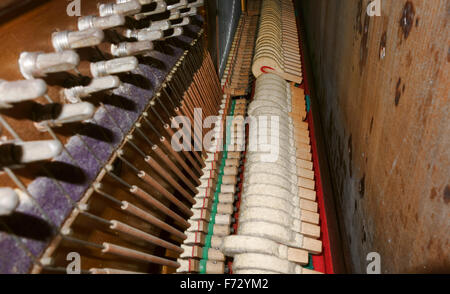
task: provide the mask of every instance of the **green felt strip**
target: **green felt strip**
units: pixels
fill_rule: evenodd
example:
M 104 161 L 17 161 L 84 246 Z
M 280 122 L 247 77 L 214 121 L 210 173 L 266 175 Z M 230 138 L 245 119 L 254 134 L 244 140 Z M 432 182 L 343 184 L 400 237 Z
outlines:
M 312 255 L 311 254 L 307 255 L 309 256 L 309 261 L 308 265 L 302 266 L 307 269 L 314 270 L 313 263 Z
M 199 265 L 200 270 L 200 274 L 206 274 L 207 260 L 202 259 L 201 261 L 200 259 L 200 267 Z
M 224 150 L 220 166 L 220 170 L 216 187 L 216 190 L 214 194 L 214 200 L 213 205 L 211 211 L 210 221 L 208 225 L 208 233 L 206 236 L 205 244 L 203 248 L 202 260 L 200 262 L 200 274 L 206 274 L 206 265 L 208 258 L 208 252 L 211 247 L 211 242 L 214 232 L 215 219 L 217 214 L 217 210 L 219 195 L 221 191 L 221 187 L 223 179 L 224 169 L 227 157 L 228 157 L 228 150 Z M 227 122 L 226 129 L 227 143 L 231 141 L 230 129 L 231 125 L 231 121 Z M 236 102 L 233 99 L 232 107 L 230 115 L 233 116 Z M 227 139 L 230 138 L 230 140 Z

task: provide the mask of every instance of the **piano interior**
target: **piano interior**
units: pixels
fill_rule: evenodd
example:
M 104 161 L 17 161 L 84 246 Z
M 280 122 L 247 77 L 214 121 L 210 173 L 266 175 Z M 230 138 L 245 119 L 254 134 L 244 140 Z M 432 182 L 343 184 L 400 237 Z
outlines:
M 113 0 L 35 1 L 7 0 L 0 4 L 0 274 L 176 274 L 330 274 L 355 273 L 450 273 L 449 92 L 448 1 L 392 0 L 215 0 Z

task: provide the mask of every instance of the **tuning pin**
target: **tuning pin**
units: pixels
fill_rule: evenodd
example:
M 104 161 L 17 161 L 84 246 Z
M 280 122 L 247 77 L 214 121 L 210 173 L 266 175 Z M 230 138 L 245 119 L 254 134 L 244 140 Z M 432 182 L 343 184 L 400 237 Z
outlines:
M 151 41 L 158 40 L 164 37 L 164 33 L 161 31 L 151 31 L 144 29 L 142 30 L 126 30 L 124 35 L 128 38 L 134 38 L 138 40 L 139 41 Z
M 45 140 L 41 141 L 19 142 L 0 144 L 0 166 L 16 167 L 22 164 L 24 164 L 51 159 L 57 156 L 62 152 L 63 146 L 59 141 L 55 140 Z
M 176 9 L 174 10 L 172 10 L 170 11 L 170 15 L 168 19 L 171 20 L 177 19 L 181 17 L 180 10 Z
M 152 31 L 162 31 L 166 30 L 170 28 L 170 22 L 167 20 L 159 20 L 161 21 L 157 21 L 151 22 L 151 23 L 149 27 L 145 28 L 145 30 Z
M 183 28 L 179 27 L 177 27 L 170 30 L 168 31 L 172 31 L 173 30 L 172 34 L 168 35 L 169 36 L 164 36 L 164 39 L 167 39 L 175 37 L 180 36 L 183 34 Z
M 166 5 L 165 1 L 161 1 L 157 0 L 156 2 L 155 0 L 156 5 L 155 9 L 151 11 L 147 12 L 141 13 L 136 14 L 134 17 L 136 20 L 140 20 L 145 18 L 148 16 L 157 14 L 165 12 L 167 9 L 167 3 Z
M 133 56 L 125 57 L 113 59 L 107 61 L 103 61 L 95 63 L 91 63 L 90 69 L 93 77 L 97 77 L 115 74 L 124 72 L 128 72 L 133 70 L 137 68 L 138 64 L 139 64 L 137 58 Z
M 118 14 L 126 16 L 131 15 L 133 15 L 140 12 L 142 8 L 141 3 L 140 5 L 139 1 L 134 0 L 131 0 L 127 1 L 116 1 L 119 3 L 113 3 L 101 4 L 99 7 L 99 13 L 101 17 L 109 16 L 114 14 Z
M 153 0 L 138 0 L 139 4 L 141 4 L 143 7 L 143 5 L 147 5 L 152 3 L 155 1 Z M 117 4 L 122 3 L 128 2 L 131 0 L 116 0 L 116 2 Z
M 171 28 L 180 27 L 190 24 L 190 19 L 187 17 L 183 17 L 185 18 L 179 19 L 175 21 L 172 20 L 170 23 L 171 23 L 171 27 L 173 27 Z
M 111 52 L 113 56 L 120 57 L 138 55 L 146 53 L 154 49 L 153 43 L 150 41 L 140 41 L 136 42 L 123 42 L 116 45 L 117 44 L 112 44 L 111 47 Z
M 204 0 L 197 0 L 197 1 L 190 3 L 186 6 L 189 8 L 196 8 L 204 6 Z
M 104 34 L 102 30 L 96 29 L 88 29 L 81 31 L 68 31 L 56 32 L 52 34 L 52 42 L 53 46 L 56 51 L 62 51 L 68 49 L 72 49 L 88 47 L 97 46 L 102 42 L 104 38 Z
M 197 8 L 193 7 L 190 8 L 181 10 L 180 13 L 180 17 L 184 17 L 193 16 L 197 14 Z
M 28 80 L 24 80 L 9 82 L 0 79 L 0 108 L 12 108 L 12 103 L 16 103 L 33 99 L 43 96 L 47 91 L 47 85 L 43 80 L 39 79 L 32 79 Z
M 81 102 L 81 98 L 85 98 L 90 96 L 91 94 L 107 90 L 118 88 L 121 84 L 120 79 L 115 76 L 106 76 L 104 77 L 94 78 L 89 85 L 85 86 L 79 86 L 68 89 L 63 89 L 63 95 L 65 99 L 71 103 L 76 103 Z
M 81 103 L 69 104 L 57 104 L 59 112 L 56 117 L 46 120 L 35 123 L 35 127 L 40 131 L 44 132 L 48 130 L 48 127 L 59 127 L 67 123 L 81 122 L 90 119 L 94 115 L 95 109 L 94 105 L 90 103 L 86 102 L 79 102 Z M 35 117 L 48 117 L 49 113 L 35 113 Z M 47 108 L 43 108 L 44 111 L 49 109 Z
M 167 10 L 170 10 L 183 8 L 187 6 L 188 4 L 187 0 L 179 0 L 179 2 L 177 3 L 172 4 L 167 6 Z
M 103 17 L 91 16 L 86 16 L 78 18 L 78 28 L 80 31 L 89 29 L 94 28 L 92 29 L 97 29 L 104 30 L 120 26 L 123 26 L 125 23 L 125 18 L 123 15 L 117 14 L 113 14 L 108 16 Z
M 71 50 L 64 51 L 51 53 L 33 52 L 25 52 L 21 53 L 19 60 L 19 64 L 20 70 L 23 76 L 28 79 L 32 79 L 35 77 L 44 77 L 48 74 L 51 73 L 67 71 L 74 69 L 79 65 L 80 59 L 77 53 Z
M 19 198 L 17 194 L 13 189 L 9 188 L 0 188 L 0 216 L 6 216 L 12 214 L 19 204 Z

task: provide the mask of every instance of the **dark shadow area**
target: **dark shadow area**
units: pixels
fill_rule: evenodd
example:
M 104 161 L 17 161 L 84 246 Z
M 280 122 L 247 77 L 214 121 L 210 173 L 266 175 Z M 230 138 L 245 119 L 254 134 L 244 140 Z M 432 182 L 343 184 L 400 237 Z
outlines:
M 117 43 L 124 42 L 128 39 L 127 38 L 119 34 L 117 31 L 113 30 L 104 30 L 105 37 L 104 42 L 111 43 Z
M 170 56 L 174 56 L 175 54 L 175 52 L 173 48 L 169 45 L 167 41 L 155 41 L 153 42 L 155 50 L 160 52 L 166 55 Z
M 53 235 L 53 231 L 51 226 L 45 221 L 40 218 L 19 212 L 15 212 L 8 216 L 0 216 L 0 232 L 11 233 L 10 230 L 19 237 L 35 240 L 42 241 L 48 241 Z
M 148 56 L 137 56 L 138 59 L 140 64 L 143 64 L 151 66 L 153 68 L 159 69 L 159 70 L 163 71 L 167 71 L 168 69 L 165 63 L 162 61 L 156 58 L 146 55 Z
M 203 25 L 203 21 L 201 20 L 197 17 L 190 17 L 190 21 L 191 25 L 199 27 L 202 27 Z
M 191 26 L 183 26 L 183 36 L 190 37 L 188 38 L 196 39 L 198 37 L 198 33 L 191 28 L 193 28 L 192 24 Z M 190 17 L 191 21 L 195 21 L 195 18 L 191 18 Z
M 63 127 L 55 129 L 55 132 L 64 136 L 69 137 L 73 135 L 74 133 L 80 135 L 95 139 L 99 141 L 110 143 L 114 142 L 114 133 L 110 130 L 102 126 L 89 122 L 80 122 L 76 123 L 65 124 Z
M 98 107 L 101 106 L 101 103 L 119 108 L 130 111 L 136 111 L 137 107 L 136 103 L 132 100 L 126 97 L 114 94 L 110 94 L 110 95 L 102 93 L 98 93 L 84 100 L 91 103 Z
M 63 106 L 63 104 L 54 103 L 50 104 L 46 104 L 44 105 L 36 103 L 32 108 L 31 111 L 31 117 L 32 121 L 36 122 L 40 122 L 44 121 L 51 120 L 58 118 L 62 112 Z
M 68 72 L 59 72 L 57 73 L 51 73 L 47 75 L 47 76 L 43 78 L 47 84 L 47 85 L 52 86 L 59 86 L 65 88 L 71 88 L 77 86 L 86 86 L 91 82 L 91 78 L 86 76 L 76 75 L 72 74 Z
M 4 109 L 0 110 L 0 114 L 19 120 L 30 120 L 34 122 L 40 122 L 55 119 L 59 117 L 62 111 L 63 104 L 56 103 L 42 104 L 32 101 L 27 101 L 15 104 L 13 108 L 9 109 Z
M 14 144 L 11 144 L 7 143 L 9 144 L 4 144 L 0 145 L 0 168 L 9 166 L 19 164 L 21 159 L 23 155 L 23 150 L 21 146 L 18 146 Z
M 72 184 L 82 184 L 86 182 L 87 178 L 83 170 L 79 167 L 75 165 L 63 162 L 57 161 L 53 161 L 51 162 L 36 162 L 21 166 L 14 170 L 15 174 L 21 177 L 28 179 L 33 180 L 37 177 L 42 177 L 55 179 L 55 180 Z
M 51 162 L 47 162 L 42 164 L 42 168 L 38 171 L 37 176 L 52 178 L 59 181 L 68 183 L 73 184 L 81 184 L 85 183 L 87 179 L 85 174 L 83 170 L 79 167 L 74 165 L 62 162 L 56 161 Z
M 107 60 L 113 58 L 113 57 L 110 53 L 102 51 L 99 47 L 86 47 L 88 48 L 83 48 L 77 49 L 77 53 L 78 53 L 80 57 L 80 61 L 98 62 Z
M 127 83 L 133 85 L 138 88 L 139 88 L 146 90 L 151 90 L 153 89 L 153 85 L 149 79 L 148 79 L 144 76 L 139 74 L 129 73 L 121 73 L 117 75 L 123 83 Z
M 177 38 L 171 38 L 167 40 L 166 39 L 166 44 L 167 43 L 176 48 L 178 48 L 184 50 L 188 50 L 191 48 L 190 43 L 183 41 L 176 37 Z

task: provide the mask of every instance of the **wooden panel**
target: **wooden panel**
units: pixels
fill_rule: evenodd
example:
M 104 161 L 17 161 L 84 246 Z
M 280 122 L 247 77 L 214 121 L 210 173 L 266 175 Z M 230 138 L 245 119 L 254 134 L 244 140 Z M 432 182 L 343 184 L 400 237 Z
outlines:
M 9 8 L 15 5 L 18 5 L 19 3 L 19 1 L 15 0 L 5 0 L 1 3 L 0 4 L 0 11 L 2 10 L 6 10 L 4 9 Z
M 450 58 L 448 39 L 448 14 L 450 2 L 445 0 L 425 1 L 416 0 L 412 1 L 383 0 L 381 16 L 370 17 L 365 13 L 369 0 L 349 1 L 318 1 L 302 1 L 316 87 L 313 97 L 319 103 L 332 176 L 336 202 L 340 212 L 341 227 L 345 234 L 346 244 L 354 272 L 365 273 L 367 264 L 366 257 L 369 252 L 380 252 L 383 273 L 429 273 L 448 272 L 450 268 L 449 238 L 450 234 L 449 137 L 449 89 L 448 74 Z
M 17 16 L 25 11 L 37 6 L 49 0 L 2 0 L 0 3 L 0 23 L 8 21 L 10 19 L 17 17 Z

